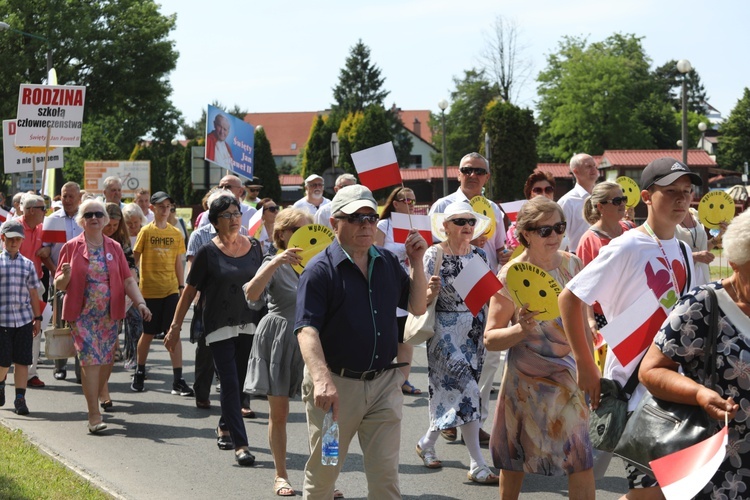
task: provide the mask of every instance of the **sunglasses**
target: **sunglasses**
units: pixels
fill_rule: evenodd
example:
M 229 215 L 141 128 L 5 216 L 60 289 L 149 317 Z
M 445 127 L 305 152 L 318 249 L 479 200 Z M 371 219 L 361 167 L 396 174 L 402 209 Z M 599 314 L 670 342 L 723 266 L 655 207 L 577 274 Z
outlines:
M 229 219 L 236 218 L 241 218 L 242 214 L 242 212 L 224 212 L 226 213 L 219 214 L 218 217 L 221 218 L 229 220 Z
M 90 219 L 95 218 L 99 219 L 104 218 L 105 215 L 104 212 L 98 211 L 94 211 L 96 212 L 87 212 L 82 215 L 86 219 Z
M 551 186 L 547 186 L 543 188 L 539 187 L 535 187 L 530 191 L 534 194 L 538 195 L 545 194 L 554 194 L 555 190 L 555 188 Z
M 290 227 L 286 229 L 291 232 L 293 234 L 298 230 L 306 226 L 300 226 L 296 227 Z
M 476 219 L 472 218 L 471 219 L 465 218 L 455 218 L 457 219 L 453 219 L 449 220 L 456 225 L 462 227 L 469 223 L 469 226 L 474 227 L 477 221 Z
M 404 199 L 399 199 L 395 200 L 404 203 L 408 205 L 412 205 L 417 201 L 414 199 L 408 198 L 402 198 Z
M 176 209 L 175 207 L 171 207 L 170 210 L 171 213 L 176 213 Z
M 42 210 L 46 210 L 46 208 L 43 204 L 42 206 L 32 206 L 25 208 L 28 210 L 33 209 Z
M 360 225 L 365 223 L 376 224 L 379 219 L 379 215 L 376 213 L 372 214 L 352 214 L 344 216 L 340 216 L 334 217 L 337 219 L 346 220 L 350 223 L 355 224 L 360 224 Z
M 621 196 L 623 197 L 616 197 L 611 200 L 607 201 L 607 200 L 599 202 L 604 205 L 610 203 L 615 206 L 618 206 L 622 204 L 627 202 L 627 197 L 625 196 Z
M 567 222 L 560 222 L 550 226 L 543 226 L 535 228 L 529 228 L 528 230 L 532 232 L 537 232 L 541 238 L 545 238 L 549 237 L 553 231 L 559 235 L 564 234 L 567 226 Z
M 264 210 L 270 212 L 275 213 L 279 211 L 279 207 L 277 206 L 273 206 L 269 207 L 264 207 Z
M 474 174 L 472 175 L 479 176 L 486 175 L 488 172 L 484 169 L 480 168 L 464 167 L 459 169 L 460 173 L 461 173 L 468 176 Z

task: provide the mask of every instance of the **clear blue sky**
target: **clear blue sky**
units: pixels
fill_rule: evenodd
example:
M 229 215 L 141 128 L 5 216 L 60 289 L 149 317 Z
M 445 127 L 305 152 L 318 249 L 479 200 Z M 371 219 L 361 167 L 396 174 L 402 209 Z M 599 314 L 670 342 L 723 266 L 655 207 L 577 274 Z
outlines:
M 563 36 L 588 36 L 590 41 L 599 41 L 616 32 L 633 33 L 644 38 L 643 44 L 655 67 L 671 59 L 689 59 L 700 75 L 711 103 L 726 118 L 750 82 L 748 19 L 750 6 L 745 0 L 698 1 L 652 0 L 605 1 L 599 0 L 528 0 L 524 2 L 501 0 L 361 0 L 357 2 L 340 0 L 311 2 L 280 0 L 260 2 L 241 0 L 215 0 L 207 3 L 190 0 L 158 0 L 163 14 L 177 13 L 177 28 L 171 35 L 180 54 L 177 68 L 172 74 L 173 102 L 189 121 L 197 120 L 206 105 L 215 99 L 229 107 L 235 104 L 252 112 L 313 111 L 331 106 L 332 90 L 351 47 L 361 38 L 371 49 L 371 60 L 381 69 L 389 95 L 386 102 L 407 109 L 428 109 L 438 112 L 437 103 L 454 88 L 453 77 L 479 65 L 479 57 L 497 14 L 514 19 L 521 30 L 521 40 L 527 47 L 523 54 L 532 62 L 532 73 L 517 102 L 533 109 L 536 96 L 536 74 L 546 66 L 546 55 L 555 51 Z

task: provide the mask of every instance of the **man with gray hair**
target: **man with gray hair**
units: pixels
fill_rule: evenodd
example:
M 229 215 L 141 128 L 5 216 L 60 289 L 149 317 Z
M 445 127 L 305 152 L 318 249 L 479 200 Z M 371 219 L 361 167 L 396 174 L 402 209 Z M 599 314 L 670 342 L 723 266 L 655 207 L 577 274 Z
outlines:
M 24 229 L 24 239 L 19 250 L 22 255 L 33 262 L 39 281 L 43 276 L 43 264 L 50 272 L 54 272 L 55 267 L 50 257 L 50 248 L 42 248 L 42 240 L 43 224 L 46 208 L 43 197 L 35 194 L 25 194 L 22 199 L 23 215 L 19 220 L 22 224 Z M 28 387 L 40 388 L 46 385 L 37 375 L 37 365 L 40 349 L 41 336 L 35 336 L 33 343 L 33 357 L 28 376 Z M 51 308 L 45 308 L 43 312 L 42 325 L 48 324 L 51 314 Z M 43 301 L 43 296 L 44 287 L 39 292 L 39 298 Z M 42 282 L 42 287 L 47 286 Z
M 590 194 L 599 176 L 599 172 L 594 159 L 589 155 L 582 152 L 572 157 L 570 161 L 570 170 L 576 180 L 576 184 L 573 189 L 560 198 L 558 203 L 563 209 L 568 228 L 567 233 L 569 241 L 569 250 L 574 253 L 582 236 L 590 226 L 583 216 L 583 205 Z
M 324 180 L 322 176 L 315 174 L 311 174 L 304 181 L 305 196 L 293 204 L 293 208 L 298 208 L 307 211 L 310 215 L 314 216 L 321 207 L 331 202 L 330 200 L 324 197 Z
M 228 169 L 232 167 L 233 158 L 231 149 L 229 145 L 226 141 L 230 131 L 230 122 L 227 117 L 220 113 L 214 117 L 214 130 L 207 134 L 205 148 L 205 158 L 210 161 Z
M 330 220 L 331 214 L 331 203 L 320 206 L 314 217 L 314 222 L 331 228 Z M 357 184 L 357 178 L 352 174 L 348 173 L 344 173 L 336 179 L 334 187 L 334 193 L 336 193 L 342 188 L 351 185 Z
M 120 178 L 115 176 L 108 176 L 103 183 L 103 195 L 105 203 L 118 203 L 122 209 L 122 182 Z

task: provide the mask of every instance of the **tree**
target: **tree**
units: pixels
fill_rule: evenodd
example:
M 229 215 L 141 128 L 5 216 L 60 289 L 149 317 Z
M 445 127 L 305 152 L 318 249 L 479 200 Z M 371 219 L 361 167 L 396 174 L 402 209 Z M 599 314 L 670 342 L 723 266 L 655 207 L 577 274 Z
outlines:
M 281 187 L 275 162 L 272 152 L 271 145 L 266 135 L 265 131 L 261 126 L 255 129 L 254 140 L 254 175 L 259 177 L 263 186 L 262 192 L 263 198 L 268 197 L 278 201 L 281 201 Z
M 370 62 L 370 50 L 360 39 L 355 46 L 350 49 L 350 54 L 345 63 L 345 67 L 340 70 L 339 82 L 333 90 L 336 109 L 344 114 L 352 112 L 363 111 L 371 104 L 377 104 L 382 106 L 389 92 L 382 89 L 385 79 L 381 77 L 381 70 Z
M 535 170 L 537 163 L 536 142 L 538 134 L 538 127 L 534 120 L 533 112 L 529 109 L 523 109 L 513 104 L 497 100 L 490 103 L 487 107 L 483 117 L 482 136 L 486 132 L 490 137 L 490 160 L 492 191 L 492 198 L 507 201 L 523 199 L 523 188 L 526 178 Z
M 498 85 L 489 81 L 486 77 L 484 70 L 471 69 L 464 71 L 464 76 L 462 80 L 454 77 L 455 90 L 451 94 L 451 106 L 445 117 L 446 123 L 446 137 L 447 161 L 448 165 L 457 165 L 462 157 L 469 152 L 478 151 L 484 142 L 482 130 L 482 116 L 488 104 L 494 100 L 500 98 L 500 91 Z M 433 129 L 433 143 L 442 150 L 442 131 L 440 115 L 434 114 L 431 118 L 431 125 Z M 438 164 L 442 163 L 442 152 L 433 156 L 433 163 Z
M 671 102 L 676 111 L 681 111 L 682 107 L 681 100 L 681 90 L 683 75 L 677 70 L 677 60 L 670 60 L 654 70 L 653 76 L 665 98 Z M 701 114 L 706 114 L 706 103 L 707 97 L 705 89 L 695 68 L 692 68 L 689 72 L 684 75 L 686 83 L 687 105 L 687 110 Z
M 547 67 L 538 77 L 538 115 L 541 126 L 539 146 L 540 155 L 544 160 L 567 161 L 576 151 L 599 155 L 606 149 L 650 149 L 662 145 L 673 112 L 660 104 L 659 90 L 649 72 L 650 60 L 643 49 L 640 38 L 633 35 L 614 34 L 601 42 L 589 44 L 585 38 L 564 37 L 557 52 L 548 56 Z
M 332 129 L 332 125 L 333 119 L 319 115 L 313 122 L 305 148 L 302 154 L 301 171 L 303 179 L 314 173 L 320 175 L 327 169 L 332 166 L 332 160 L 330 148 L 331 134 L 337 131 L 338 127 Z
M 731 112 L 728 118 L 720 128 L 721 136 L 717 156 L 717 163 L 723 168 L 731 169 L 741 171 L 744 163 L 750 161 L 750 88 L 745 87 L 742 98 L 738 100 L 734 108 Z
M 495 19 L 490 32 L 485 34 L 486 45 L 482 52 L 480 57 L 483 63 L 484 72 L 492 78 L 499 89 L 500 95 L 505 101 L 513 102 L 528 79 L 531 71 L 531 62 L 523 57 L 526 46 L 519 43 L 520 30 L 515 20 L 498 15 Z
M 0 2 L 0 18 L 15 29 L 45 37 L 54 49 L 54 62 L 59 84 L 86 85 L 85 122 L 81 148 L 71 148 L 66 154 L 65 175 L 71 180 L 82 182 L 82 164 L 84 160 L 126 159 L 137 142 L 145 137 L 169 143 L 177 133 L 182 118 L 169 100 L 172 90 L 167 76 L 175 68 L 178 55 L 168 37 L 175 26 L 176 15 L 166 16 L 159 13 L 155 0 L 102 0 L 95 2 L 80 0 L 8 0 Z M 0 58 L 3 62 L 3 69 L 0 73 L 0 112 L 4 116 L 14 116 L 20 82 L 42 82 L 46 76 L 45 57 L 47 46 L 42 42 L 10 32 L 2 32 L 0 36 Z M 104 141 L 94 140 L 86 134 L 93 134 Z

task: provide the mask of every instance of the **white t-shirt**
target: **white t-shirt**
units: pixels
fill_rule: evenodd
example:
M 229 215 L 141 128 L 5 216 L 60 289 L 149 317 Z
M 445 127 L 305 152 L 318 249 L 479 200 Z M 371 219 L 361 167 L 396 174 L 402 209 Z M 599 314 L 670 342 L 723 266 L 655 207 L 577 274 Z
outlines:
M 662 301 L 675 287 L 659 246 L 653 238 L 637 229 L 626 232 L 601 249 L 600 254 L 565 286 L 583 302 L 590 305 L 596 301 L 601 305 L 604 315 L 610 320 L 618 316 L 627 309 L 648 290 L 652 290 L 667 314 L 675 306 L 676 300 L 667 308 Z M 661 241 L 679 285 L 678 298 L 695 286 L 695 276 L 692 260 L 689 255 L 686 262 L 677 238 Z M 603 376 L 617 381 L 624 387 L 638 363 L 631 363 L 627 372 L 614 355 L 609 354 L 606 359 Z M 629 410 L 633 410 L 646 390 L 640 384 L 629 402 Z M 689 274 L 690 286 L 684 286 Z
M 331 201 L 323 196 L 321 203 L 317 207 L 313 204 L 308 201 L 306 197 L 304 197 L 299 200 L 293 204 L 293 208 L 301 209 L 306 211 L 315 217 L 317 211 L 323 206 L 329 203 Z
M 485 252 L 490 269 L 496 274 L 498 271 L 498 263 L 496 251 L 505 247 L 506 229 L 504 225 L 504 214 L 497 205 L 493 201 L 488 200 L 494 212 L 496 224 L 496 230 L 492 239 L 488 239 L 482 248 Z M 447 206 L 456 201 L 470 201 L 460 188 L 457 191 L 443 198 L 438 199 L 431 207 L 429 211 L 429 215 L 436 213 L 443 213 Z
M 320 224 L 332 229 L 330 222 L 331 213 L 331 209 L 332 205 L 329 203 L 325 203 L 320 206 L 314 216 L 314 224 Z
M 573 252 L 577 249 L 580 240 L 583 235 L 591 225 L 584 219 L 583 212 L 583 208 L 585 201 L 590 195 L 582 186 L 576 184 L 573 189 L 560 198 L 558 203 L 563 209 L 567 225 L 566 235 L 569 239 L 569 250 Z
M 389 219 L 379 220 L 376 228 L 385 234 L 383 248 L 395 254 L 404 270 L 409 274 L 410 268 L 404 243 L 395 243 L 393 235 L 393 227 L 390 217 Z M 397 316 L 400 317 L 409 315 L 407 311 L 397 307 Z

